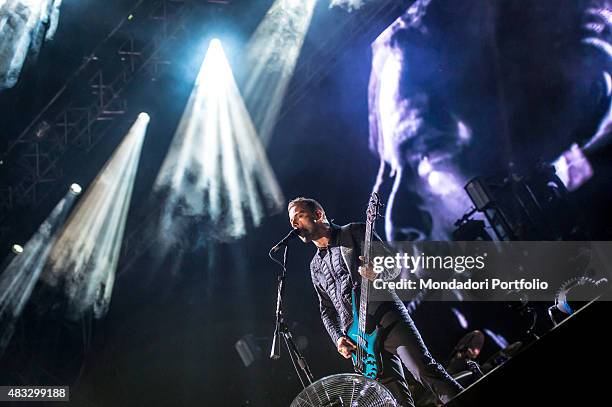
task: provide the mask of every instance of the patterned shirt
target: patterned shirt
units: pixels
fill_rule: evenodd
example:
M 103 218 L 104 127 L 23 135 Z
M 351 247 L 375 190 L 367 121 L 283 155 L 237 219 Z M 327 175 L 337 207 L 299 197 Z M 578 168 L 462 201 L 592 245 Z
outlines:
M 332 235 L 327 249 L 318 249 L 311 262 L 310 267 L 313 284 L 319 298 L 321 312 L 325 326 L 334 343 L 344 334 L 343 329 L 352 323 L 352 308 L 351 299 L 353 287 L 357 287 L 361 281 L 359 276 L 351 276 L 343 259 L 340 247 L 338 243 L 338 233 L 340 229 L 337 225 L 331 224 L 331 231 Z

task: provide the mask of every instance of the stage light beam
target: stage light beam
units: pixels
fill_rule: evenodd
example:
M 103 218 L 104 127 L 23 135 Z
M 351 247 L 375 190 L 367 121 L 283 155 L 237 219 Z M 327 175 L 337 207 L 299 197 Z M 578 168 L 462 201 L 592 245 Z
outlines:
M 283 100 L 300 54 L 305 37 L 311 22 L 316 0 L 276 0 L 270 8 L 262 21 L 251 38 L 248 45 L 245 66 L 249 67 L 249 72 L 245 74 L 244 97 L 256 129 L 264 145 L 269 142 L 280 112 Z
M 155 191 L 163 197 L 164 201 L 160 222 L 160 237 L 170 246 L 184 234 L 181 228 L 190 220 L 202 220 L 210 226 L 207 234 L 220 240 L 231 240 L 245 235 L 249 226 L 258 226 L 266 213 L 275 213 L 281 210 L 284 199 L 234 79 L 231 68 L 219 40 L 214 38 L 210 43 L 190 97 L 174 136 L 171 146 L 156 180 Z
M 12 87 L 16 84 L 24 62 L 28 54 L 36 55 L 39 51 L 43 41 L 52 39 L 58 26 L 60 7 L 63 0 L 0 0 L 0 90 Z
M 87 190 L 68 220 L 50 254 L 49 263 L 42 276 L 45 283 L 51 287 L 62 287 L 68 304 L 67 317 L 76 320 L 92 309 L 94 317 L 99 318 L 105 315 L 109 307 L 121 245 L 139 159 L 148 123 L 148 115 L 141 113 L 119 146 Z
M 14 331 L 15 324 L 21 315 L 41 274 L 52 247 L 57 237 L 56 233 L 62 226 L 75 200 L 75 195 L 68 192 L 64 198 L 59 202 L 37 231 L 23 247 L 17 244 L 13 245 L 13 252 L 20 255 L 15 256 L 0 275 L 0 356 L 8 344 Z

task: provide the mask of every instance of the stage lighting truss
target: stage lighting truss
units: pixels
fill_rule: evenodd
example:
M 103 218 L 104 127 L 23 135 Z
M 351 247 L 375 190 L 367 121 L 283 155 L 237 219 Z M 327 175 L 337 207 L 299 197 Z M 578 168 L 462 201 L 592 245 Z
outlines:
M 183 26 L 183 21 L 195 4 L 188 0 L 159 0 L 150 2 L 140 0 L 126 16 L 96 48 L 85 58 L 80 66 L 60 90 L 22 132 L 17 138 L 9 140 L 7 149 L 0 153 L 0 159 L 17 167 L 9 186 L 0 191 L 0 234 L 7 229 L 2 226 L 14 211 L 23 205 L 34 208 L 62 189 L 58 185 L 64 175 L 61 169 L 61 161 L 69 155 L 92 151 L 110 128 L 126 112 L 127 100 L 122 92 L 135 77 L 141 73 L 154 80 L 171 61 L 166 56 L 171 42 Z M 138 31 L 148 30 L 150 35 L 137 38 L 147 38 L 146 42 L 136 40 L 134 22 L 128 15 L 142 16 L 138 21 Z M 128 38 L 118 47 L 113 45 L 119 38 Z M 0 242 L 5 238 L 5 233 L 0 235 Z

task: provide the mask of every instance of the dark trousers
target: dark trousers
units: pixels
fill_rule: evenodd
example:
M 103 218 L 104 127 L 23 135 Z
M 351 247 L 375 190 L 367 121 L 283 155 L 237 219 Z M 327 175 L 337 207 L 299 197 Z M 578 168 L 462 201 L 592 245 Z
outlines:
M 410 316 L 406 314 L 402 315 L 394 311 L 388 311 L 381 317 L 379 323 L 382 327 L 383 361 L 383 371 L 380 382 L 387 387 L 402 407 L 414 407 L 414 401 L 410 393 L 404 374 L 402 365 L 406 367 L 418 382 L 431 391 L 439 398 L 441 402 L 446 403 L 463 389 L 430 354 Z

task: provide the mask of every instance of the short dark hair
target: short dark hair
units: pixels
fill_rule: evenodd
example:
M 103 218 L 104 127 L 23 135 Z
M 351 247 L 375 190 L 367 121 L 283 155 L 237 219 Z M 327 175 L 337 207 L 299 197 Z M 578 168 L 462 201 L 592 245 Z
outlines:
M 310 211 L 314 213 L 317 209 L 324 213 L 324 210 L 321 204 L 317 201 L 315 199 L 303 197 L 298 197 L 293 199 L 288 203 L 288 211 L 293 205 L 298 204 L 304 204 Z

